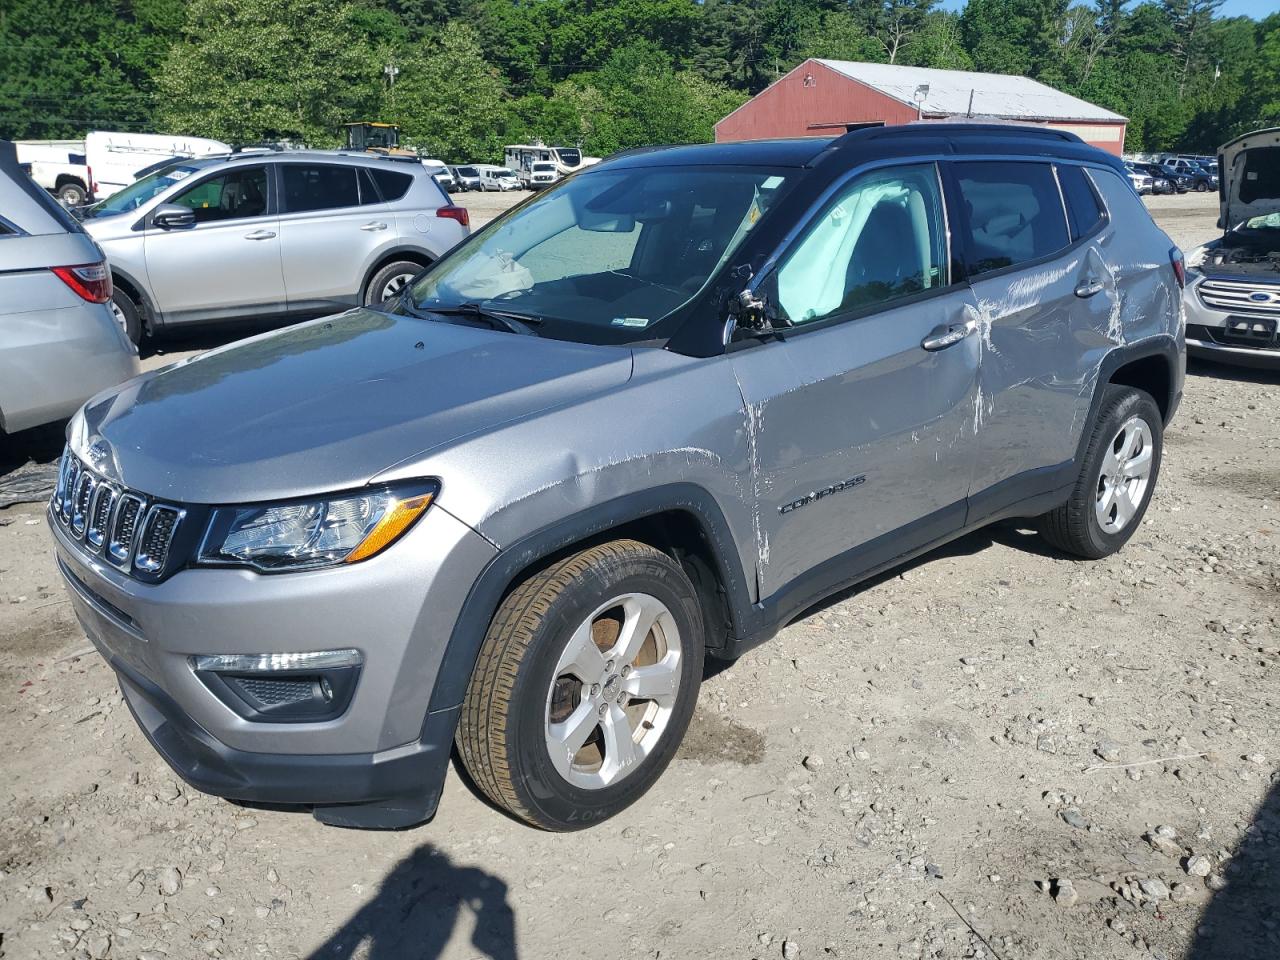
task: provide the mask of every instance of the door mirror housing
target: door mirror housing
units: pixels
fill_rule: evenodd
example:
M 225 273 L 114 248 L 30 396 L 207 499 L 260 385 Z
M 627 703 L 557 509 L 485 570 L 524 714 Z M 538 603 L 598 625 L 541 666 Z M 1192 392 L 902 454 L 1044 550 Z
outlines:
M 776 289 L 774 278 L 770 277 L 755 289 L 745 288 L 730 302 L 726 324 L 726 342 L 773 335 L 792 325 L 785 317 L 780 316 L 773 304 Z
M 175 204 L 159 204 L 152 215 L 152 225 L 161 229 L 180 229 L 194 227 L 196 222 L 194 212 L 190 208 Z

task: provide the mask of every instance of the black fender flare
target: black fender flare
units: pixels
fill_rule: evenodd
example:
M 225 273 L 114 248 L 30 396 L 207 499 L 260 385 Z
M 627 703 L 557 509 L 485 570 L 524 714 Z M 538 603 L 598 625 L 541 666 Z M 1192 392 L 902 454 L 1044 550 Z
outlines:
M 705 489 L 693 483 L 671 483 L 607 501 L 542 528 L 504 547 L 486 566 L 472 586 L 452 630 L 435 681 L 428 710 L 427 725 L 435 714 L 451 714 L 456 722 L 457 710 L 465 696 L 488 626 L 505 594 L 524 570 L 573 544 L 593 539 L 623 525 L 664 513 L 681 512 L 693 516 L 712 554 L 727 599 L 733 632 L 740 635 L 751 624 L 752 604 L 732 533 L 715 498 Z
M 1120 368 L 1133 362 L 1151 357 L 1162 357 L 1168 365 L 1169 395 L 1163 399 L 1168 412 L 1165 419 L 1167 424 L 1173 418 L 1181 399 L 1179 376 L 1180 352 L 1177 340 L 1170 334 L 1161 334 L 1130 345 L 1118 347 L 1108 352 L 1101 361 L 1087 420 L 1079 441 L 1075 459 L 1076 464 L 1080 462 L 1088 445 L 1103 397 L 1103 386 L 1112 382 L 1112 377 Z
M 140 302 L 136 303 L 140 312 L 140 317 L 145 331 L 152 332 L 163 325 L 162 315 L 151 300 L 146 288 L 129 272 L 109 263 L 112 275 L 121 277 L 137 292 Z

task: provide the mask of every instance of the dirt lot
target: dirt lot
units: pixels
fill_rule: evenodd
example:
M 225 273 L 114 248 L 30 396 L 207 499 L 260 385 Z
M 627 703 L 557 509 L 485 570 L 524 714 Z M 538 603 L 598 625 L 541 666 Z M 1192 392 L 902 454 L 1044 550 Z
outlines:
M 0 510 L 0 956 L 332 958 L 882 958 L 1277 958 L 1280 948 L 1280 377 L 1193 364 L 1182 411 L 1170 429 L 1158 493 L 1143 527 L 1120 556 L 1094 564 L 1068 561 L 1015 527 L 976 534 L 822 608 L 731 667 L 709 676 L 683 753 L 645 800 L 605 826 L 569 836 L 537 833 L 494 812 L 455 774 L 434 823 L 413 831 L 378 835 L 325 828 L 302 813 L 243 808 L 190 791 L 176 780 L 134 727 L 107 668 L 89 648 L 62 597 L 39 504 Z M 1158 199 L 1153 210 L 1185 248 L 1213 234 L 1213 196 Z M 29 437 L 7 457 L 48 453 L 49 441 Z

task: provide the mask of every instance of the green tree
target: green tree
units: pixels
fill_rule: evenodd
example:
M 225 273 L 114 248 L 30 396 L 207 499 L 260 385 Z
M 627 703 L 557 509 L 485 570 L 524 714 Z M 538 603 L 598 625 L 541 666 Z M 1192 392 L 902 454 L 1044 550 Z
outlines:
M 458 162 L 480 158 L 499 158 L 508 115 L 505 88 L 500 74 L 485 59 L 475 30 L 461 21 L 451 21 L 436 40 L 401 62 L 398 81 L 385 98 L 381 116 L 400 125 L 404 139 L 440 158 Z
M 348 0 L 191 0 L 182 41 L 172 47 L 161 75 L 162 119 L 175 132 L 203 135 L 238 142 L 280 138 L 301 139 L 312 145 L 336 144 L 344 122 L 369 118 L 379 103 L 383 64 L 360 29 L 360 5 Z

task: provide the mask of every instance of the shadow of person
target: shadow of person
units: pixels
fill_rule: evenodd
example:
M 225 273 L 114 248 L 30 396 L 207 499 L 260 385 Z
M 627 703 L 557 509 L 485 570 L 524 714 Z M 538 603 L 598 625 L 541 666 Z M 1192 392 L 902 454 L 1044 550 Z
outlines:
M 1223 867 L 1222 874 L 1228 884 L 1214 895 L 1202 915 L 1194 942 L 1185 960 L 1273 960 L 1280 955 L 1280 780 L 1276 780 L 1257 812 L 1248 831 L 1235 854 Z
M 507 885 L 499 879 L 479 868 L 455 866 L 445 853 L 424 844 L 400 862 L 382 882 L 377 895 L 309 956 L 309 960 L 433 960 L 441 956 L 464 909 L 474 913 L 475 923 L 471 944 L 480 955 L 495 960 L 516 960 L 514 915 L 507 899 Z

